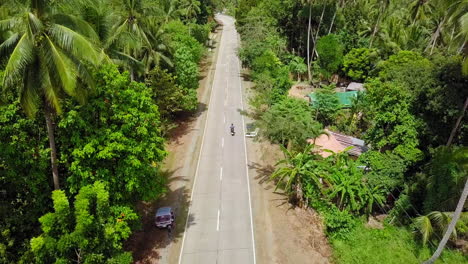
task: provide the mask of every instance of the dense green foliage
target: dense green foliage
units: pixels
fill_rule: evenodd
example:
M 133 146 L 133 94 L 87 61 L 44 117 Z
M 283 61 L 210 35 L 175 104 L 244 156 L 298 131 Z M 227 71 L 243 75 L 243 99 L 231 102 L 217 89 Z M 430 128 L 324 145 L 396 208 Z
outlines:
M 1 199 L 0 206 L 0 263 L 8 263 L 20 257 L 21 250 L 28 247 L 28 239 L 38 232 L 38 217 L 51 208 L 49 195 L 51 190 L 49 178 L 50 162 L 46 133 L 42 120 L 34 120 L 27 118 L 21 110 L 19 102 L 0 105 L 0 146 L 1 152 L 0 157 L 0 195 Z
M 291 143 L 300 146 L 303 142 L 309 138 L 316 138 L 321 132 L 321 125 L 317 122 L 313 120 L 312 110 L 305 101 L 289 98 L 285 98 L 285 99 L 275 104 L 266 112 L 262 116 L 260 127 L 262 127 L 266 134 L 265 135 L 273 142 L 281 144 L 285 146 Z
M 325 88 L 326 89 L 318 89 L 315 93 L 316 98 L 313 103 L 312 107 L 315 111 L 315 115 L 318 121 L 319 121 L 326 126 L 332 124 L 337 116 L 338 112 L 341 107 L 340 106 L 339 100 L 336 95 L 333 89 L 329 89 Z
M 323 216 L 327 234 L 333 241 L 338 262 L 351 263 L 371 263 L 383 260 L 389 263 L 419 262 L 431 256 L 428 246 L 432 248 L 442 235 L 441 228 L 433 219 L 446 219 L 454 209 L 467 177 L 466 145 L 468 141 L 464 103 L 468 98 L 468 51 L 466 47 L 468 3 L 461 1 L 417 1 L 407 0 L 387 1 L 369 0 L 347 1 L 240 0 L 235 12 L 243 43 L 239 53 L 244 65 L 251 68 L 255 94 L 250 103 L 254 108 L 253 117 L 275 123 L 271 111 L 277 116 L 293 112 L 283 107 L 284 100 L 268 100 L 278 96 L 278 87 L 265 72 L 273 65 L 288 64 L 291 75 L 297 75 L 298 80 L 307 72 L 307 83 L 314 88 L 313 122 L 319 122 L 326 128 L 365 140 L 370 150 L 355 160 L 340 153 L 324 158 L 314 153 L 307 154 L 300 151 L 309 148 L 305 141 L 294 143 L 296 152 L 284 149 L 286 159 L 280 161 L 272 177 L 299 205 L 311 206 Z M 334 94 L 336 85 L 343 88 L 351 81 L 363 82 L 364 91 L 360 92 L 349 108 L 341 108 Z M 421 229 L 415 228 L 416 237 L 407 231 L 416 219 L 423 219 L 428 231 L 430 220 L 439 230 L 438 235 L 431 237 L 431 245 L 419 245 Z M 360 224 L 368 214 L 388 214 L 392 225 L 382 230 L 369 230 Z M 270 135 L 287 135 L 288 125 L 263 126 L 262 134 L 272 141 L 284 145 L 284 141 Z M 460 255 L 450 252 L 443 255 L 445 261 L 456 263 L 465 261 Z M 386 253 L 372 255 L 367 253 L 390 247 L 396 248 Z M 400 232 L 406 242 L 400 244 L 397 239 Z M 455 237 L 451 237 L 448 245 L 452 248 Z M 291 115 L 289 124 L 294 124 L 296 119 Z M 414 251 L 425 252 L 414 256 Z M 456 227 L 463 232 L 466 227 Z
M 0 150 L 0 263 L 132 263 L 131 253 L 122 252 L 122 244 L 137 226 L 137 215 L 130 210 L 138 200 L 155 200 L 166 191 L 166 180 L 159 171 L 166 153 L 163 136 L 177 119 L 179 113 L 190 114 L 198 108 L 197 91 L 199 79 L 198 65 L 205 54 L 205 45 L 214 26 L 213 13 L 222 2 L 209 0 L 154 1 L 130 0 L 15 1 L 5 0 L 0 7 L 0 59 L 1 63 Z M 54 192 L 51 199 L 51 190 L 61 188 Z
M 122 206 L 110 206 L 110 193 L 105 188 L 105 184 L 98 181 L 91 185 L 85 186 L 81 188 L 75 198 L 73 209 L 63 190 L 55 190 L 52 195 L 54 211 L 46 214 L 39 219 L 43 233 L 39 236 L 31 239 L 31 247 L 36 263 L 48 263 L 52 262 L 59 263 L 131 263 L 132 259 L 131 253 L 122 251 L 122 241 L 130 236 L 131 232 L 130 225 L 139 217 L 130 208 Z
M 196 89 L 186 88 L 176 84 L 176 81 L 172 74 L 160 68 L 156 68 L 147 75 L 146 84 L 152 91 L 152 96 L 154 101 L 157 105 L 161 116 L 165 118 L 172 117 L 178 113 L 183 112 L 189 112 L 195 110 L 197 106 Z
M 58 140 L 62 149 L 61 156 L 61 161 L 69 172 L 67 179 L 67 187 L 71 193 L 75 193 L 83 186 L 91 184 L 96 180 L 100 180 L 108 182 L 113 201 L 135 201 L 154 198 L 161 194 L 164 187 L 162 180 L 157 174 L 157 170 L 165 155 L 164 142 L 161 137 L 159 115 L 157 107 L 152 99 L 151 89 L 140 83 L 130 82 L 128 75 L 119 73 L 115 66 L 106 66 L 96 73 L 97 84 L 94 93 L 88 97 L 88 102 L 84 105 L 71 105 L 58 124 L 60 134 Z
M 336 72 L 339 68 L 342 63 L 343 59 L 343 48 L 337 36 L 333 34 L 331 34 L 319 39 L 317 42 L 316 48 L 319 55 L 318 63 L 323 71 L 324 75 L 328 77 L 331 74 Z
M 377 229 L 369 229 L 360 224 L 356 229 L 351 232 L 348 240 L 333 240 L 333 246 L 335 250 L 334 257 L 338 263 L 386 263 L 420 263 L 428 259 L 431 255 L 431 251 L 427 248 L 422 247 L 413 240 L 414 237 L 411 231 L 407 229 L 388 226 L 381 230 Z M 435 263 L 464 263 L 468 260 L 460 254 L 452 251 L 444 251 L 443 258 Z
M 343 70 L 347 76 L 356 81 L 365 81 L 370 75 L 375 66 L 378 56 L 376 49 L 360 48 L 354 48 L 348 53 L 346 55 L 343 60 Z

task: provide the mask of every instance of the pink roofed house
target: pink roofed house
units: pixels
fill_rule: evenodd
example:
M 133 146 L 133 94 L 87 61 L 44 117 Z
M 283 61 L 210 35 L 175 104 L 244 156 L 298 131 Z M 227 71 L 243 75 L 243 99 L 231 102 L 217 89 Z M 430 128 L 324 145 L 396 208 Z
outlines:
M 327 157 L 333 154 L 322 150 L 326 149 L 330 150 L 336 153 L 342 151 L 348 147 L 353 145 L 353 148 L 348 151 L 349 155 L 357 157 L 360 156 L 364 152 L 368 150 L 363 140 L 358 139 L 353 137 L 338 133 L 327 130 L 325 130 L 327 134 L 324 134 L 316 138 L 314 143 L 314 139 L 308 139 L 307 142 L 311 144 L 315 144 L 316 148 L 314 149 L 323 157 Z

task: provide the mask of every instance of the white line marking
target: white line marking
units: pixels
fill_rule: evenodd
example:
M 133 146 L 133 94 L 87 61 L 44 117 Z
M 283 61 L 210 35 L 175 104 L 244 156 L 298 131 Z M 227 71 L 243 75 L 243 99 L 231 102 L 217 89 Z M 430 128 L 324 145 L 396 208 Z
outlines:
M 223 172 L 223 167 L 221 167 L 220 172 L 220 180 L 222 180 Z
M 223 123 L 226 123 L 226 118 L 224 114 L 223 119 Z
M 224 148 L 224 138 L 222 138 L 221 147 Z
M 219 231 L 219 223 L 220 215 L 220 211 L 218 208 L 217 222 L 217 231 Z
M 251 196 L 250 185 L 248 167 L 247 150 L 245 137 L 241 137 L 243 138 L 244 146 L 245 157 L 246 169 L 246 177 L 248 188 L 248 196 L 250 213 L 251 233 L 252 240 L 253 254 L 253 263 L 256 264 L 256 259 L 255 242 L 253 224 L 252 208 L 251 201 Z M 244 111 L 243 99 L 242 86 L 242 82 L 241 78 L 239 78 L 240 82 L 239 83 L 239 87 L 241 98 L 241 110 Z M 242 119 L 242 135 L 245 135 L 245 124 L 244 117 L 245 116 L 241 115 Z M 241 73 L 240 68 L 240 60 L 236 57 L 237 62 L 238 72 L 239 76 Z M 237 39 L 239 44 L 239 35 L 237 35 Z M 237 30 L 236 33 L 237 34 Z
M 193 198 L 194 191 L 196 186 L 196 182 L 198 174 L 201 157 L 202 152 L 204 145 L 204 140 L 205 138 L 210 110 L 210 106 L 212 106 L 212 100 L 214 92 L 214 86 L 216 78 L 216 76 L 219 71 L 215 69 L 215 72 L 213 77 L 213 81 L 211 89 L 210 97 L 208 105 L 208 111 L 206 115 L 205 124 L 202 139 L 200 151 L 198 157 L 197 165 L 194 178 L 190 199 L 190 203 L 192 202 Z M 189 204 L 185 226 L 183 237 L 182 244 L 179 256 L 179 260 L 178 263 L 181 264 L 185 240 L 186 236 L 186 232 L 188 228 L 188 222 L 190 214 L 191 209 L 191 205 Z M 223 46 L 221 43 L 223 42 L 223 37 L 221 34 L 220 47 L 218 52 L 218 56 L 222 54 Z M 218 57 L 217 58 L 218 61 Z

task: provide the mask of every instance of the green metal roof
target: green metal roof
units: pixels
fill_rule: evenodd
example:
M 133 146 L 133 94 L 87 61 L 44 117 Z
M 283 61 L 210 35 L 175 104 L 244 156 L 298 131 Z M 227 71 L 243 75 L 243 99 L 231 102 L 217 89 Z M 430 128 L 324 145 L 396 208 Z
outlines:
M 353 98 L 356 98 L 358 93 L 358 91 L 349 91 L 347 92 L 336 92 L 335 94 L 337 97 L 339 101 L 340 105 L 342 105 L 343 108 L 351 107 Z M 311 99 L 311 104 L 313 104 L 313 102 L 317 100 L 314 91 L 307 96 Z

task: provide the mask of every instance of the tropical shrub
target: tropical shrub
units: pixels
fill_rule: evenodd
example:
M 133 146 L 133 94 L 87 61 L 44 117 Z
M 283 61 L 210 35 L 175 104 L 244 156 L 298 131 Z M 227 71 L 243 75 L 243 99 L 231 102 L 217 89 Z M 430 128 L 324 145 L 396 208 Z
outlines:
M 300 57 L 296 56 L 293 56 L 289 62 L 289 64 L 288 64 L 290 72 L 295 73 L 297 76 L 297 80 L 300 81 L 301 81 L 301 75 L 307 72 L 307 66 L 304 62 L 304 59 Z
M 130 225 L 139 217 L 130 208 L 122 206 L 112 206 L 109 199 L 110 194 L 106 189 L 104 183 L 98 181 L 93 184 L 81 188 L 75 198 L 73 208 L 63 190 L 55 190 L 52 195 L 54 211 L 46 214 L 39 219 L 41 224 L 42 234 L 31 239 L 31 249 L 35 257 L 36 263 L 48 263 L 52 262 L 59 263 L 132 263 L 131 253 L 122 251 L 123 241 L 131 235 Z
M 378 59 L 377 49 L 360 48 L 356 48 L 351 50 L 348 54 L 345 55 L 343 61 L 343 70 L 345 74 L 353 80 L 358 81 L 365 81 L 370 75 L 370 73 L 373 69 Z
M 330 125 L 334 123 L 339 110 L 341 109 L 340 104 L 335 92 L 333 89 L 320 89 L 315 92 L 315 99 L 312 104 L 312 107 L 315 111 L 315 115 L 318 121 L 319 121 L 326 126 Z

